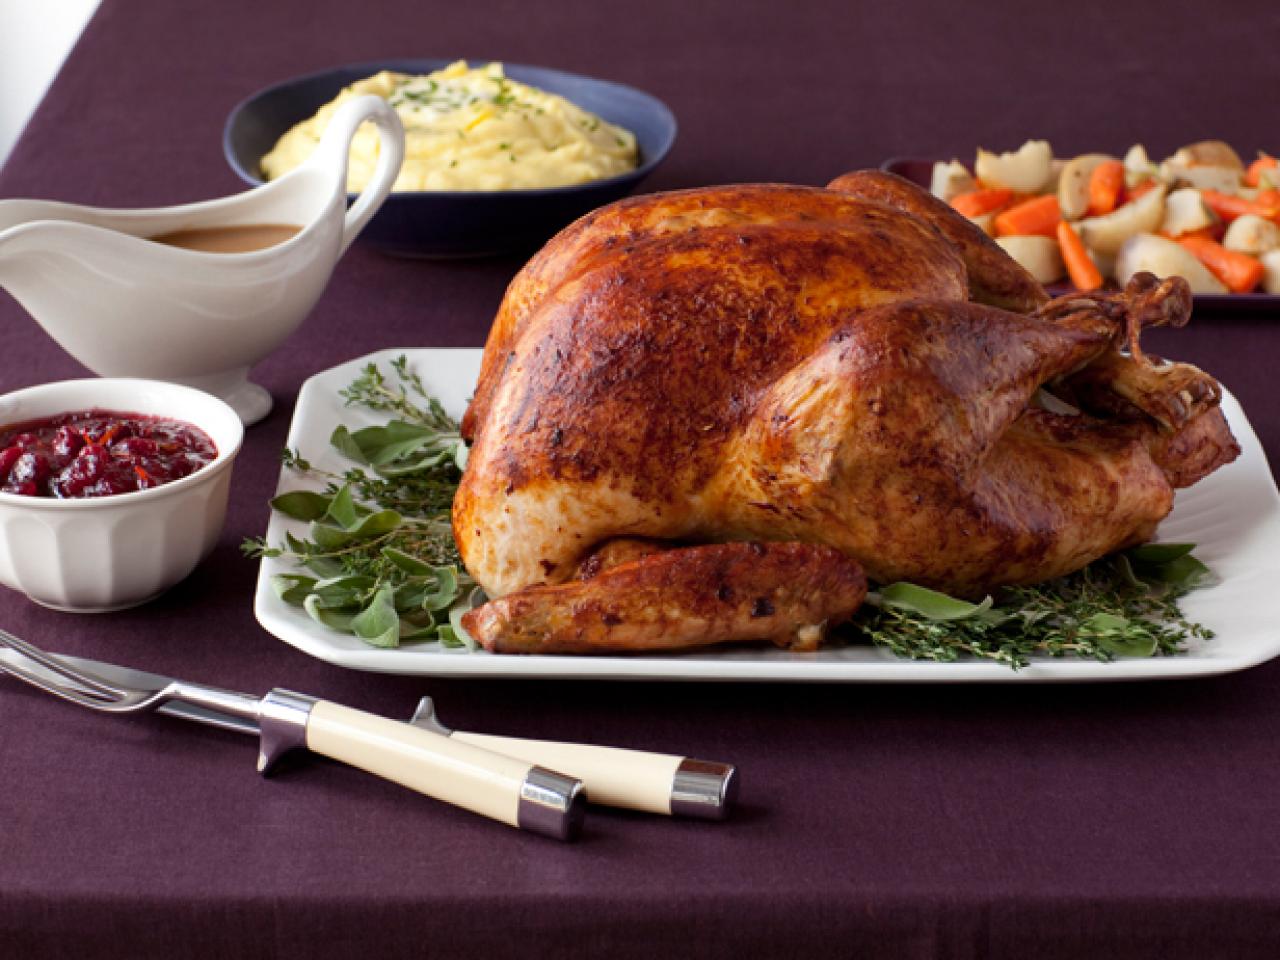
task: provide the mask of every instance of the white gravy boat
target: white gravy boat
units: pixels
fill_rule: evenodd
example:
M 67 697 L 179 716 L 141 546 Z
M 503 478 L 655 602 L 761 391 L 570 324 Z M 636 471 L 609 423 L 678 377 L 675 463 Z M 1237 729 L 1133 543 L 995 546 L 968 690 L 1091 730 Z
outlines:
M 115 210 L 28 199 L 0 200 L 0 283 L 68 353 L 99 375 L 163 379 L 196 387 L 225 399 L 248 425 L 264 417 L 273 405 L 269 392 L 247 380 L 249 368 L 268 354 L 298 327 L 322 294 L 336 262 L 387 196 L 403 162 L 404 133 L 396 113 L 378 96 L 363 96 L 347 102 L 334 116 L 315 152 L 306 163 L 277 180 L 235 196 L 166 208 Z M 210 253 L 189 250 L 145 239 L 184 230 L 271 224 L 299 226 L 300 232 L 279 244 L 248 253 Z M 381 150 L 372 182 L 348 210 L 346 184 L 349 143 L 357 128 L 367 120 L 377 125 Z

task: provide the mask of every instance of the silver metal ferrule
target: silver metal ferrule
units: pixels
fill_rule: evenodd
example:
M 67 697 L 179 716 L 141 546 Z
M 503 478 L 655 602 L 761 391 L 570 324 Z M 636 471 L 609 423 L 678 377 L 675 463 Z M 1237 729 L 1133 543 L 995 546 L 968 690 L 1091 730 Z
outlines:
M 734 765 L 686 758 L 679 765 L 673 779 L 670 808 L 673 815 L 721 821 L 727 817 L 730 805 L 736 800 L 739 781 Z
M 258 760 L 258 771 L 265 776 L 269 774 L 281 756 L 292 750 L 305 747 L 308 720 L 312 709 L 317 700 L 312 697 L 277 688 L 270 691 L 260 702 L 258 713 L 260 732 L 260 750 Z
M 521 785 L 517 822 L 521 829 L 566 841 L 575 840 L 580 833 L 585 813 L 586 797 L 582 781 L 534 765 L 530 770 Z

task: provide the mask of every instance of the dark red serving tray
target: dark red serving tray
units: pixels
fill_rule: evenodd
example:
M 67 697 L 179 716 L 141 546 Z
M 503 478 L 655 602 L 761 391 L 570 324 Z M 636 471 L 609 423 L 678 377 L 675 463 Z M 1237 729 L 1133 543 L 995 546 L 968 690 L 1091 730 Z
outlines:
M 1201 294 L 1194 297 L 1195 305 L 1207 312 L 1219 313 L 1228 312 L 1280 314 L 1280 295 L 1260 293 L 1243 294 Z M 925 158 L 890 158 L 881 165 L 881 169 L 903 177 L 926 188 L 930 186 L 932 170 L 935 159 Z M 1051 294 L 1066 293 L 1073 289 L 1069 284 L 1055 285 L 1047 287 Z

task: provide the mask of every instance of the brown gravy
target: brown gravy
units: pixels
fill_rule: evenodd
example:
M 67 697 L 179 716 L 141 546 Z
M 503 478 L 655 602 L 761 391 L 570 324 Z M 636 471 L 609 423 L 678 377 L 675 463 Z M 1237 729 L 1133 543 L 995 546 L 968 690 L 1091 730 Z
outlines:
M 302 228 L 298 226 L 278 224 L 244 224 L 229 226 L 180 230 L 149 237 L 151 241 L 189 250 L 214 253 L 243 253 L 265 249 L 286 241 L 300 232 Z

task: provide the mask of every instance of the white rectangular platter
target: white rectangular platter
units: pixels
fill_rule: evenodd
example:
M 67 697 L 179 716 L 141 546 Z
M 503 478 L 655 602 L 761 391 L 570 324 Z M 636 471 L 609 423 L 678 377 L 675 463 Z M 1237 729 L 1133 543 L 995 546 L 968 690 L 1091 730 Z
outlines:
M 435 643 L 414 643 L 395 649 L 378 649 L 324 627 L 277 597 L 270 584 L 273 574 L 297 571 L 286 559 L 263 560 L 255 597 L 255 616 L 268 631 L 313 656 L 344 667 L 377 672 L 430 676 L 660 680 L 855 682 L 1039 682 L 1163 679 L 1220 674 L 1250 667 L 1280 654 L 1280 499 L 1258 439 L 1235 398 L 1227 394 L 1222 407 L 1243 450 L 1239 459 L 1190 489 L 1179 491 L 1173 512 L 1160 527 L 1159 540 L 1197 543 L 1196 555 L 1212 568 L 1217 582 L 1191 593 L 1182 603 L 1186 616 L 1215 630 L 1216 637 L 1194 644 L 1184 656 L 1122 659 L 1112 662 L 1043 658 L 1016 672 L 1000 665 L 974 661 L 943 663 L 904 660 L 871 645 L 847 645 L 800 655 L 766 646 L 713 648 L 678 654 L 615 656 L 512 656 L 444 649 Z M 378 422 L 372 414 L 345 406 L 339 394 L 370 361 L 389 371 L 390 360 L 403 355 L 452 415 L 460 416 L 475 387 L 481 350 L 407 349 L 382 351 L 316 374 L 302 386 L 287 443 L 319 468 L 340 472 L 350 465 L 327 442 L 339 422 L 355 429 Z M 303 536 L 306 525 L 274 512 L 265 537 L 272 545 L 282 542 L 287 530 Z M 306 480 L 285 469 L 277 492 L 306 487 Z

